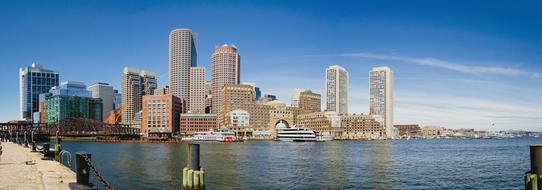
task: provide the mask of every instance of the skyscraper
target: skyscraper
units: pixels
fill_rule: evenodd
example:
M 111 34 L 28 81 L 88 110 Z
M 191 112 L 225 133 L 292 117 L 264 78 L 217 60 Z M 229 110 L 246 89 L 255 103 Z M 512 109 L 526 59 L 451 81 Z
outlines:
M 141 110 L 141 106 L 140 106 L 142 98 L 141 92 L 143 91 L 141 89 L 142 85 L 141 78 L 139 74 L 139 70 L 133 68 L 125 67 L 123 71 L 122 80 L 122 103 L 126 106 L 124 111 L 122 115 L 122 123 L 128 123 L 132 122 L 134 115 Z
M 349 75 L 347 71 L 342 67 L 337 65 L 333 65 L 326 69 L 326 83 L 325 87 L 326 95 L 326 111 L 332 111 L 336 112 L 340 114 L 348 114 L 348 91 Z
M 113 87 L 107 83 L 96 83 L 88 87 L 88 90 L 92 92 L 91 93 L 92 98 L 98 98 L 102 99 L 102 101 L 103 113 L 101 118 L 104 119 L 108 117 L 109 112 L 113 110 L 114 108 L 114 94 Z
M 370 72 L 370 79 L 369 77 L 370 85 L 370 113 L 385 127 L 386 131 L 386 136 L 390 138 L 394 137 L 393 131 L 393 74 L 392 70 L 388 67 L 374 67 Z
M 220 114 L 222 107 L 222 103 L 221 90 L 225 84 L 240 84 L 240 56 L 237 52 L 236 46 L 225 44 L 216 48 L 212 56 L 212 96 L 212 113 Z
M 190 74 L 190 83 L 189 104 L 186 110 L 190 110 L 192 114 L 193 113 L 205 113 L 205 96 L 206 98 L 205 89 L 205 67 L 191 67 Z
M 297 107 L 299 107 L 299 114 L 312 113 L 317 112 L 321 112 L 321 95 L 313 92 L 309 90 L 306 90 L 299 93 L 299 102 Z
M 155 73 L 150 71 L 142 70 L 139 75 L 140 75 L 142 84 L 141 87 L 142 92 L 142 96 L 145 95 L 153 95 L 154 93 L 154 91 L 157 87 L 157 82 L 156 75 Z
M 196 49 L 197 45 L 197 34 L 193 33 L 191 29 L 182 28 L 180 29 L 176 29 L 170 32 L 169 39 L 169 83 L 170 91 L 173 95 L 185 100 L 188 106 L 189 101 L 190 79 L 190 67 L 194 67 L 197 66 L 197 53 Z
M 20 89 L 20 115 L 21 119 L 33 120 L 33 113 L 39 111 L 39 94 L 48 92 L 53 86 L 58 86 L 59 82 L 59 76 L 58 72 L 42 68 L 39 64 L 32 64 L 31 66 L 22 68 L 19 69 Z

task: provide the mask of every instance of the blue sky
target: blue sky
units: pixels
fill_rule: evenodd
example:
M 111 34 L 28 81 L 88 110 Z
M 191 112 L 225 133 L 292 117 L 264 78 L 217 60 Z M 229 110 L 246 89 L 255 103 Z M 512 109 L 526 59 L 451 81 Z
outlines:
M 349 101 L 351 113 L 368 113 L 368 73 L 371 67 L 387 65 L 395 71 L 395 123 L 418 123 L 422 125 L 437 125 L 454 128 L 542 130 L 542 14 L 539 10 L 542 3 L 531 1 L 272 1 L 70 1 L 0 1 L 0 78 L 3 91 L 0 95 L 0 122 L 18 118 L 18 68 L 35 62 L 60 72 L 61 80 L 81 81 L 89 85 L 95 82 L 108 82 L 118 88 L 123 66 L 127 66 L 156 71 L 161 85 L 167 84 L 168 50 L 168 35 L 170 30 L 182 27 L 192 28 L 199 35 L 198 65 L 207 67 L 210 78 L 210 58 L 215 46 L 225 43 L 236 44 L 242 57 L 241 80 L 245 82 L 255 82 L 264 92 L 277 95 L 280 100 L 289 102 L 294 88 L 308 88 L 323 94 L 325 68 L 336 63 L 344 67 L 350 72 L 350 92 Z

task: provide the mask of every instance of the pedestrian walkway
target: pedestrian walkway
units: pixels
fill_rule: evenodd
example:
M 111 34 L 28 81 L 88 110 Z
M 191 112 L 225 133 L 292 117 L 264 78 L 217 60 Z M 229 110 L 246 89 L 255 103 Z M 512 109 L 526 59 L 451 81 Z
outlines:
M 41 160 L 42 154 L 35 152 L 31 152 L 29 148 L 24 148 L 23 146 L 15 144 L 11 142 L 2 142 L 3 152 L 0 159 L 0 189 L 19 189 L 24 190 L 29 189 L 47 189 L 45 190 L 69 189 L 68 184 L 76 181 L 76 177 L 75 173 L 58 162 L 47 160 Z M 27 166 L 26 161 L 35 161 L 35 164 Z

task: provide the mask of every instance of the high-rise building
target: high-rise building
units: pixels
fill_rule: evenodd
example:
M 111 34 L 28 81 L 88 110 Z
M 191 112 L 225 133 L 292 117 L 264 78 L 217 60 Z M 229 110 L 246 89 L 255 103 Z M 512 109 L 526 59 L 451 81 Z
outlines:
M 142 96 L 141 92 L 142 86 L 141 78 L 139 74 L 139 70 L 133 68 L 125 67 L 123 71 L 122 80 L 122 102 L 125 106 L 122 116 L 122 123 L 130 123 L 133 119 L 135 114 L 141 110 L 141 100 Z
M 140 70 L 133 68 L 125 67 L 123 71 L 122 82 L 122 103 L 125 107 L 122 117 L 122 123 L 131 123 L 136 113 L 142 110 L 142 97 L 145 95 L 152 95 L 157 87 L 157 82 L 156 75 L 151 71 L 144 70 Z
M 205 113 L 211 113 L 212 111 L 212 81 L 209 80 L 205 82 L 205 96 L 206 94 L 205 101 Z
M 20 115 L 21 119 L 33 120 L 33 113 L 39 111 L 39 94 L 49 92 L 50 89 L 55 86 L 58 86 L 59 82 L 59 76 L 58 72 L 46 69 L 37 64 L 33 64 L 30 66 L 19 69 L 20 91 Z
M 44 93 L 39 96 L 45 99 L 45 123 L 57 123 L 69 118 L 89 119 L 101 122 L 103 119 L 103 106 L 101 98 L 93 98 L 91 91 L 87 90 L 87 86 L 83 82 L 66 81 L 57 86 L 51 88 L 50 93 Z
M 92 98 L 98 98 L 102 99 L 102 104 L 103 110 L 102 119 L 103 119 L 107 118 L 108 114 L 113 110 L 114 106 L 114 96 L 113 87 L 107 83 L 96 83 L 88 87 L 88 89 L 91 93 Z
M 370 95 L 370 114 L 374 116 L 382 125 L 386 130 L 386 135 L 388 138 L 392 138 L 395 136 L 393 126 L 393 74 L 392 70 L 388 67 L 376 67 L 371 70 L 369 75 Z
M 113 92 L 114 102 L 113 110 L 114 108 L 115 110 L 121 108 L 122 102 L 122 94 L 118 92 L 119 91 L 115 89 Z
M 326 69 L 326 83 L 325 87 L 326 93 L 326 111 L 332 111 L 336 112 L 340 114 L 348 114 L 348 91 L 349 75 L 347 71 L 342 67 L 337 65 L 333 65 Z
M 155 73 L 150 71 L 142 70 L 140 73 L 140 74 L 142 85 L 141 84 L 142 95 L 153 95 L 154 93 L 154 91 L 157 87 L 157 82 L 156 75 Z
M 222 100 L 221 91 L 225 84 L 240 84 L 240 56 L 237 52 L 236 46 L 225 44 L 216 48 L 212 56 L 212 87 L 213 91 L 212 106 L 212 112 L 215 113 L 220 114 L 222 104 Z
M 166 85 L 166 86 L 156 88 L 154 91 L 154 94 L 152 95 L 164 95 L 169 94 L 169 86 Z
M 188 105 L 187 110 L 188 110 L 192 113 L 205 113 L 205 100 L 206 96 L 205 91 L 205 67 L 191 67 L 190 74 L 190 89 Z
M 194 67 L 197 66 L 197 53 L 196 49 L 197 45 L 197 34 L 193 33 L 191 29 L 182 28 L 180 29 L 176 29 L 171 31 L 169 37 L 169 81 L 170 93 L 186 101 L 186 103 L 189 103 L 190 77 L 190 67 Z
M 311 113 L 316 112 L 321 112 L 321 95 L 313 92 L 309 90 L 306 90 L 299 93 L 299 101 L 298 105 L 299 109 L 299 114 Z
M 163 137 L 171 137 L 174 133 L 179 131 L 180 115 L 183 109 L 183 107 L 181 99 L 171 94 L 166 95 L 149 95 L 143 96 L 143 107 L 141 115 L 141 129 L 142 133 L 151 138 L 154 137 L 162 138 Z

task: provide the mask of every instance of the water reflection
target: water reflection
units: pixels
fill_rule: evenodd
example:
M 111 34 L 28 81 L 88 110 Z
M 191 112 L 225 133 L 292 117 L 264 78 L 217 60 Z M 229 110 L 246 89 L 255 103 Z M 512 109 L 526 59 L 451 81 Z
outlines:
M 392 177 L 394 172 L 392 166 L 393 166 L 392 151 L 392 141 L 372 141 L 367 143 L 367 148 L 371 158 L 369 164 L 368 171 L 368 179 L 367 184 L 370 184 L 370 189 L 395 189 Z

